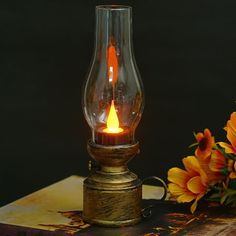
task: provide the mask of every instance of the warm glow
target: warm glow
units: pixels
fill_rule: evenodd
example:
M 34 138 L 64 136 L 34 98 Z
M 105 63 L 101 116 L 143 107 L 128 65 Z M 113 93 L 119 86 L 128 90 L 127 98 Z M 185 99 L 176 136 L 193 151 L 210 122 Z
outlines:
M 103 131 L 107 133 L 119 133 L 123 131 L 123 129 L 119 127 L 119 123 L 118 116 L 117 116 L 114 104 L 114 100 L 112 100 L 112 101 L 109 113 L 107 120 L 107 129 L 106 127 Z
M 108 74 L 109 82 L 112 82 L 113 87 L 114 85 L 117 81 L 118 77 L 118 62 L 116 52 L 116 50 L 114 46 L 109 46 L 107 52 L 107 62 Z

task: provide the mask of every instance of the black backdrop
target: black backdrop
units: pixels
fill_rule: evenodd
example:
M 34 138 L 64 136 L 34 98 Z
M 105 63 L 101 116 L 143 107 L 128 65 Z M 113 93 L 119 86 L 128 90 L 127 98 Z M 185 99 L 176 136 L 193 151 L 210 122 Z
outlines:
M 208 126 L 219 139 L 224 138 L 223 127 L 231 111 L 235 110 L 236 69 L 236 2 L 215 0 L 181 1 L 146 0 L 142 1 L 41 1 L 1 1 L 0 6 L 1 29 L 0 44 L 1 65 L 0 70 L 0 92 L 1 96 L 0 131 L 1 138 L 0 149 L 0 206 L 49 184 L 73 174 L 88 175 L 87 164 L 89 160 L 85 145 L 90 135 L 90 130 L 84 119 L 81 106 L 81 91 L 93 52 L 94 32 L 94 9 L 97 4 L 120 3 L 133 6 L 134 47 L 136 58 L 144 83 L 146 95 L 146 104 L 144 114 L 137 131 L 137 138 L 141 144 L 141 154 L 130 163 L 130 167 L 141 177 L 152 175 L 166 176 L 167 170 L 172 166 L 181 165 L 181 158 L 191 153 L 187 146 L 194 141 L 192 131 L 200 131 Z

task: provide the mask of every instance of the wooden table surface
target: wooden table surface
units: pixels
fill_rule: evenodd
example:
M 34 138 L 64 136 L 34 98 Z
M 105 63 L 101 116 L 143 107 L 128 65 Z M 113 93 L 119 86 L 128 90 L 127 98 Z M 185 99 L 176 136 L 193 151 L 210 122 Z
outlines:
M 144 235 L 148 236 L 167 235 L 197 235 L 204 234 L 204 236 L 223 235 L 236 235 L 236 218 L 235 209 L 226 208 L 215 206 L 205 206 L 194 215 L 189 212 L 189 205 L 180 204 L 170 201 L 161 202 L 153 199 L 161 198 L 163 191 L 161 187 L 143 185 L 143 202 L 144 206 L 148 206 L 153 203 L 155 206 L 152 210 L 152 214 L 148 219 L 144 219 L 141 223 L 134 226 L 117 228 L 104 228 L 95 226 L 91 226 L 83 221 L 81 217 L 83 198 L 82 200 L 83 182 L 84 178 L 79 176 L 71 176 L 63 180 L 20 199 L 3 207 L 0 208 L 0 236 L 47 236 L 51 235 L 64 236 L 73 235 L 116 236 L 120 235 L 125 236 L 138 236 Z

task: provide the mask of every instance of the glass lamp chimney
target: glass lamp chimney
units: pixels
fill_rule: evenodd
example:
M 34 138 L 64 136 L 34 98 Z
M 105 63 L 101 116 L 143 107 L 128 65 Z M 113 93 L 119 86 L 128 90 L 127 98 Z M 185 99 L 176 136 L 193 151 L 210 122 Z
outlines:
M 131 7 L 127 6 L 104 6 L 96 6 L 96 22 L 95 45 L 95 49 L 92 63 L 84 89 L 83 100 L 83 108 L 86 119 L 92 131 L 92 141 L 97 144 L 104 145 L 116 145 L 131 144 L 135 142 L 135 130 L 140 120 L 144 105 L 144 96 L 142 82 L 137 68 L 133 51 L 132 38 L 132 14 Z

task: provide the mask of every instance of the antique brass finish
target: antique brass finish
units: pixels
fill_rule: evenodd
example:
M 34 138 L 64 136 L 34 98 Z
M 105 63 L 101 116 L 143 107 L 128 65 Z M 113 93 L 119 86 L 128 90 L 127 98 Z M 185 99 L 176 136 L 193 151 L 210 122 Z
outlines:
M 100 165 L 100 167 L 93 171 L 92 170 L 90 175 L 84 182 L 83 219 L 89 223 L 105 226 L 117 227 L 118 226 L 137 224 L 141 219 L 142 182 L 138 177 L 127 168 L 127 164 L 139 151 L 139 146 L 138 142 L 134 144 L 110 146 L 98 145 L 89 140 L 88 145 L 88 152 Z

